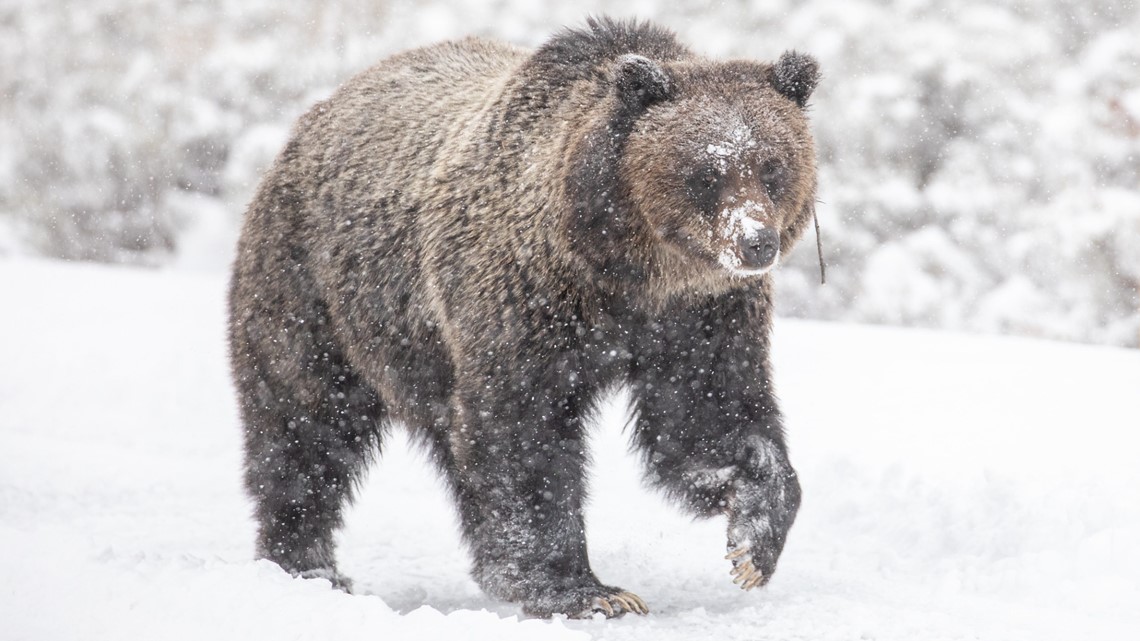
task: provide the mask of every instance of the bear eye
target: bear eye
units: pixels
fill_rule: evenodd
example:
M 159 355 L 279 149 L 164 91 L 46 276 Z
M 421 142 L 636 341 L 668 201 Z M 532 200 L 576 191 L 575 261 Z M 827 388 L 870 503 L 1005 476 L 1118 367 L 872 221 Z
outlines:
M 686 181 L 688 190 L 699 210 L 710 215 L 715 208 L 720 194 L 723 177 L 713 169 L 705 169 L 694 174 Z
M 763 183 L 769 197 L 774 200 L 783 190 L 786 182 L 786 172 L 783 166 L 778 163 L 773 161 L 765 162 L 760 171 L 760 179 Z

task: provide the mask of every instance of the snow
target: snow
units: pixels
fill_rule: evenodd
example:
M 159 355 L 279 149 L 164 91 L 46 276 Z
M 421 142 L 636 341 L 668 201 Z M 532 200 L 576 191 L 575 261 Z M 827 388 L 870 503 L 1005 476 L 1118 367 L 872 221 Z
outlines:
M 269 563 L 252 560 L 253 526 L 240 484 L 240 434 L 224 350 L 224 278 L 216 273 L 153 271 L 8 259 L 0 260 L 0 564 L 0 637 L 22 641 L 62 639 L 758 639 L 1126 639 L 1140 630 L 1140 481 L 1137 391 L 1140 352 L 1032 340 L 779 320 L 774 340 L 777 377 L 805 499 L 776 574 L 769 586 L 745 594 L 730 583 L 723 519 L 696 523 L 641 487 L 635 459 L 625 451 L 620 403 L 609 404 L 598 421 L 588 523 L 593 564 L 601 579 L 639 593 L 654 611 L 647 617 L 605 621 L 527 620 L 515 606 L 487 598 L 472 583 L 448 498 L 421 456 L 401 437 L 393 438 L 351 512 L 340 545 L 342 570 L 356 580 L 356 596 L 330 590 L 327 581 L 293 579 Z
M 724 125 L 728 129 L 723 140 L 705 145 L 705 153 L 710 156 L 716 161 L 720 174 L 724 174 L 730 165 L 739 165 L 746 151 L 756 146 L 751 130 L 738 114 L 727 116 L 729 122 Z

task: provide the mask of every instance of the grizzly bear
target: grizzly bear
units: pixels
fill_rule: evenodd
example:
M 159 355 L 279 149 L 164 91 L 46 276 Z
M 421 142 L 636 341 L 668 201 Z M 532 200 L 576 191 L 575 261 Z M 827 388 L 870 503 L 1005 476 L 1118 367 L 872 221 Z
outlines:
M 334 536 L 357 483 L 392 424 L 402 424 L 425 446 L 453 494 L 475 581 L 491 596 L 519 603 L 530 616 L 647 613 L 638 596 L 600 581 L 590 568 L 584 529 L 586 426 L 600 395 L 620 384 L 629 387 L 636 407 L 631 439 L 645 462 L 649 482 L 698 516 L 727 515 L 727 550 L 736 582 L 748 590 L 770 579 L 800 503 L 800 486 L 788 458 L 769 360 L 773 268 L 814 216 L 815 162 L 805 105 L 818 80 L 817 63 L 791 51 L 774 62 L 716 61 L 696 55 L 660 26 L 603 19 L 557 34 L 534 52 L 474 37 L 399 54 L 363 72 L 306 113 L 255 193 L 244 223 L 229 292 L 231 359 L 245 433 L 245 482 L 256 508 L 258 554 L 297 576 L 323 577 L 348 590 L 334 563 Z

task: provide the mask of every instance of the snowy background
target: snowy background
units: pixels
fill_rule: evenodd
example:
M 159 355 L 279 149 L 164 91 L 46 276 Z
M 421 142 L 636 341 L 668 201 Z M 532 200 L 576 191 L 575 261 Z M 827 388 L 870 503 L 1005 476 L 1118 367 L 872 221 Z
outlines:
M 817 55 L 826 75 L 812 103 L 821 165 L 820 216 L 831 281 L 820 288 L 809 237 L 782 272 L 779 304 L 785 316 L 997 332 L 1134 347 L 1140 344 L 1140 42 L 1140 11 L 1133 0 L 899 0 L 891 1 L 761 0 L 602 2 L 337 0 L 301 4 L 274 0 L 95 0 L 80 3 L 2 0 L 0 15 L 0 253 L 225 270 L 244 204 L 301 110 L 388 52 L 473 33 L 536 46 L 561 25 L 581 25 L 586 11 L 658 19 L 705 55 L 773 59 L 789 47 Z
M 528 2 L 189 0 L 0 1 L 0 638 L 13 641 L 159 639 L 848 639 L 1124 640 L 1140 627 L 1140 430 L 1140 173 L 1140 12 L 1134 2 L 850 0 L 679 2 Z M 776 576 L 766 589 L 744 594 L 731 585 L 721 520 L 694 523 L 641 487 L 636 462 L 626 453 L 619 402 L 598 419 L 588 525 L 593 563 L 601 578 L 638 592 L 654 608 L 651 617 L 579 622 L 522 620 L 516 607 L 485 598 L 470 580 L 447 497 L 420 455 L 396 438 L 368 481 L 343 533 L 340 558 L 360 592 L 349 596 L 252 560 L 253 526 L 240 482 L 240 432 L 224 352 L 224 281 L 244 204 L 299 113 L 350 75 L 394 50 L 473 33 L 535 46 L 562 24 L 580 24 L 587 11 L 656 18 L 707 55 L 771 59 L 790 47 L 817 55 L 826 76 L 812 103 L 821 164 L 820 214 L 830 281 L 820 288 L 810 236 L 781 270 L 775 366 L 806 499 Z M 874 328 L 864 322 L 932 329 Z

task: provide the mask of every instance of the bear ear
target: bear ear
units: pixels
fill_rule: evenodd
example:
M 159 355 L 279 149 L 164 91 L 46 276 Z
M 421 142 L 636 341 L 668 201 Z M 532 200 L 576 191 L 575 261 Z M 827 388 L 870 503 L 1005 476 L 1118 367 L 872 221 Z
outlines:
M 614 72 L 615 88 L 620 99 L 629 106 L 644 107 L 668 99 L 673 93 L 673 83 L 667 72 L 656 63 L 645 57 L 635 54 L 625 54 L 618 59 Z
M 819 64 L 813 57 L 793 51 L 788 51 L 783 53 L 769 71 L 769 78 L 774 88 L 779 92 L 794 101 L 799 107 L 804 107 L 818 83 L 819 77 Z

